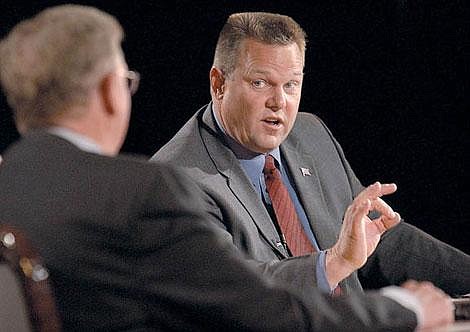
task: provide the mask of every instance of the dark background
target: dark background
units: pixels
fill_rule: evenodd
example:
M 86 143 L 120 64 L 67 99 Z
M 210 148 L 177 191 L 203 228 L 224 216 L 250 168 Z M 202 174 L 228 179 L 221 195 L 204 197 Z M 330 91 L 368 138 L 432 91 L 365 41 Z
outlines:
M 290 15 L 302 26 L 309 36 L 301 110 L 317 114 L 325 121 L 341 144 L 349 160 L 364 185 L 377 180 L 397 182 L 399 191 L 387 199 L 404 219 L 437 237 L 469 253 L 470 243 L 468 169 L 470 90 L 470 16 L 469 1 L 408 1 L 404 0 L 362 1 L 220 1 L 204 2 L 175 0 L 162 2 L 125 1 L 83 1 L 78 3 L 96 6 L 116 16 L 126 30 L 125 50 L 129 66 L 142 74 L 141 87 L 134 100 L 130 129 L 123 150 L 150 156 L 169 139 L 197 109 L 209 101 L 208 75 L 219 30 L 230 13 L 242 11 L 269 11 Z M 2 1 L 0 8 L 0 36 L 4 35 L 14 24 L 46 7 L 60 2 L 38 1 L 27 4 L 17 1 Z M 0 96 L 0 152 L 18 137 L 5 98 Z

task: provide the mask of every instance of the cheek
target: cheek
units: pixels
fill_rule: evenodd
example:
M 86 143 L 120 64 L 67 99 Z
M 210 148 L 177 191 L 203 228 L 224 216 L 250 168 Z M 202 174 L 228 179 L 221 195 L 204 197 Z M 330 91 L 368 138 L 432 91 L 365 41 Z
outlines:
M 243 133 L 247 140 L 255 140 L 260 137 L 263 133 L 264 129 L 262 128 L 262 124 L 259 116 L 263 111 L 263 106 L 259 106 L 247 103 L 243 105 L 243 109 L 242 116 L 240 119 L 240 127 L 243 131 Z
M 260 116 L 263 112 L 265 108 L 265 103 L 266 97 L 258 93 L 252 93 L 248 93 L 241 98 L 238 103 L 241 111 L 242 120 L 246 123 L 245 127 L 255 127 L 256 123 Z
M 288 119 L 289 127 L 292 127 L 296 119 L 297 114 L 297 110 L 291 112 L 287 114 Z
M 255 116 L 254 115 L 254 110 L 250 108 L 250 105 L 244 103 L 240 105 L 241 107 L 240 111 L 241 109 L 239 120 L 243 126 L 244 128 L 248 128 L 252 126 L 253 126 Z
M 228 100 L 232 107 L 227 114 L 227 118 L 230 124 L 231 130 L 245 136 L 250 130 L 249 128 L 253 126 L 254 118 L 249 103 L 246 102 L 246 98 L 243 96 L 239 96 L 235 99 Z
M 300 95 L 299 98 L 296 98 L 289 103 L 286 111 L 286 117 L 287 117 L 290 129 L 295 121 L 298 111 L 299 104 L 300 100 Z
M 294 125 L 296 119 L 297 111 L 293 112 L 290 112 L 287 116 L 288 121 L 284 131 L 283 134 L 282 140 L 283 140 L 288 136 Z

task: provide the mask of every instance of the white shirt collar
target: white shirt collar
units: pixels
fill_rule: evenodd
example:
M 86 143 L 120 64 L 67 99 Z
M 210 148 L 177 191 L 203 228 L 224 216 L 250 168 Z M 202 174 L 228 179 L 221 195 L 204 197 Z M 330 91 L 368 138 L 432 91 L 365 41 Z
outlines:
M 70 129 L 63 127 L 58 126 L 55 126 L 47 128 L 47 132 L 62 138 L 66 140 L 80 149 L 87 152 L 98 154 L 102 154 L 102 149 L 95 141 L 88 137 L 78 133 Z

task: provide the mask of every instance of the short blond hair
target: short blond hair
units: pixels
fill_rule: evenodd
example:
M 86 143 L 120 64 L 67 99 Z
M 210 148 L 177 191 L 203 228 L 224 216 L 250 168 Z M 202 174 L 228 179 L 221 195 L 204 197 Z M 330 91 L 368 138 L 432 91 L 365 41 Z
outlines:
M 122 54 L 121 45 L 124 30 L 114 17 L 93 7 L 74 5 L 63 5 L 46 9 L 35 16 L 19 23 L 12 30 L 0 43 L 0 81 L 8 101 L 14 112 L 16 124 L 20 132 L 33 128 L 46 126 L 55 117 L 64 113 L 70 106 L 86 105 L 88 94 L 104 75 L 115 69 L 117 63 L 116 59 Z
M 229 16 L 219 35 L 218 41 L 216 47 L 213 65 L 221 70 L 225 75 L 229 76 L 235 70 L 240 52 L 242 42 L 249 39 L 264 43 L 271 45 L 288 45 L 296 43 L 304 59 L 305 55 L 306 41 L 306 34 L 299 24 L 290 17 L 278 14 L 262 12 L 245 12 L 243 13 L 236 13 Z

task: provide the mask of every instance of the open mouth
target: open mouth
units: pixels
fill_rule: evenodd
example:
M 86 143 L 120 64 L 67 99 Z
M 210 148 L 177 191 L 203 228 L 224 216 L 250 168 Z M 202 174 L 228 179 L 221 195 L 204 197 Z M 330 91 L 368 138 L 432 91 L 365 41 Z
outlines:
M 262 120 L 266 123 L 270 125 L 272 125 L 277 126 L 281 124 L 282 123 L 278 120 L 266 119 L 267 120 Z

